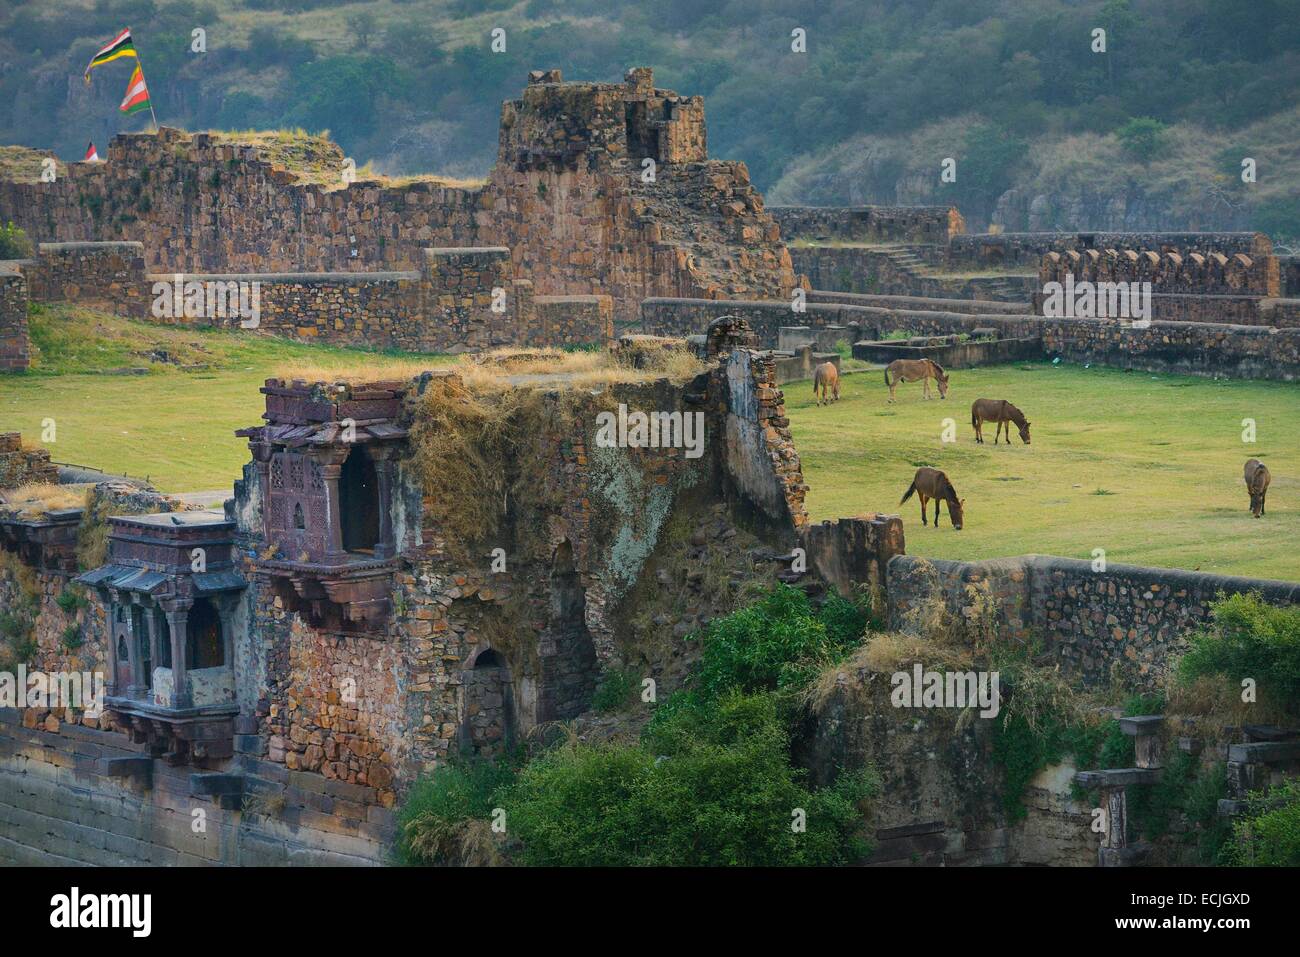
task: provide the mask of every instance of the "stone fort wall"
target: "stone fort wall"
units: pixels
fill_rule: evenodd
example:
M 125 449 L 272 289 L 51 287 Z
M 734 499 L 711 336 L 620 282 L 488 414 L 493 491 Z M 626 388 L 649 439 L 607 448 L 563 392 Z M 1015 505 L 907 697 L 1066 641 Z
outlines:
M 600 344 L 612 339 L 613 304 L 609 295 L 534 297 L 532 282 L 515 279 L 509 251 L 503 248 L 430 248 L 421 251 L 420 269 L 412 271 L 155 274 L 145 273 L 143 244 L 126 242 L 40 244 L 36 258 L 15 263 L 16 278 L 4 288 L 12 293 L 11 340 L 25 339 L 25 303 L 20 303 L 24 276 L 31 301 L 72 301 L 129 317 L 165 323 L 253 329 L 299 340 L 424 352 L 477 350 L 507 345 L 531 346 Z M 195 289 L 202 306 L 188 309 L 189 289 Z M 257 315 L 248 313 L 256 294 Z
M 231 144 L 213 135 L 164 129 L 155 134 L 124 134 L 113 138 L 104 163 L 74 163 L 53 183 L 0 182 L 0 219 L 15 221 L 36 242 L 136 241 L 142 243 L 149 272 L 420 270 L 425 248 L 502 247 L 510 248 L 516 278 L 531 280 L 538 295 L 608 294 L 619 317 L 631 318 L 640 299 L 651 295 L 780 296 L 795 283 L 789 256 L 742 163 L 708 160 L 701 101 L 654 88 L 651 71 L 637 68 L 621 84 L 563 83 L 557 71 L 535 72 L 522 98 L 503 105 L 498 162 L 486 184 L 465 187 L 429 180 L 392 184 L 375 180 L 342 184 L 343 155 L 338 149 L 320 165 L 339 169 L 339 182 L 314 182 L 272 164 L 255 146 Z M 653 181 L 643 180 L 646 159 L 655 162 Z

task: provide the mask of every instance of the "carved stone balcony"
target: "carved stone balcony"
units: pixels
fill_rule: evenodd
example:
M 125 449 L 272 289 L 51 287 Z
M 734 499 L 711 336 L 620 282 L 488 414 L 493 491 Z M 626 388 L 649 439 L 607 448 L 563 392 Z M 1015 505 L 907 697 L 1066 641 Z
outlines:
M 94 591 L 107 609 L 111 630 L 107 708 L 130 730 L 134 739 L 176 763 L 228 757 L 233 753 L 233 719 L 239 709 L 235 700 L 234 617 L 240 593 L 248 584 L 233 565 L 233 524 L 217 513 L 191 511 L 110 518 L 108 562 L 76 579 Z
M 255 565 L 287 607 L 316 628 L 341 633 L 379 633 L 389 615 L 392 574 L 397 565 L 391 513 L 396 453 L 408 434 L 398 423 L 406 384 L 393 382 L 354 384 L 290 382 L 270 379 L 261 391 L 266 395 L 265 424 L 236 432 L 249 439 L 261 495 L 265 547 Z

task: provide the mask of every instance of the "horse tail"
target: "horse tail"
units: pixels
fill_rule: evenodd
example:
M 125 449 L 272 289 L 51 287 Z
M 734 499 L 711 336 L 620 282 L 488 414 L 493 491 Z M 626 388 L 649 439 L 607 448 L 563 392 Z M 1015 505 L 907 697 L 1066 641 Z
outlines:
M 884 370 L 884 380 L 887 387 L 890 383 L 889 368 L 887 365 Z
M 915 478 L 904 495 L 900 500 L 899 504 L 900 506 L 910 499 L 916 490 Z

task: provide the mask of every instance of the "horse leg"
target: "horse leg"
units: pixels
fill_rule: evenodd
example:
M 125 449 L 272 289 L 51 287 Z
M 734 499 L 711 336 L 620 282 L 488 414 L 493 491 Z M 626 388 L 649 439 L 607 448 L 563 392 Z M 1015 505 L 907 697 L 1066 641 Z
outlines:
M 920 503 L 923 526 L 928 523 L 927 516 L 927 497 L 922 493 L 918 493 Z
M 933 527 L 937 529 L 939 524 L 940 514 L 940 506 L 943 500 L 942 497 L 935 497 L 935 506 Z

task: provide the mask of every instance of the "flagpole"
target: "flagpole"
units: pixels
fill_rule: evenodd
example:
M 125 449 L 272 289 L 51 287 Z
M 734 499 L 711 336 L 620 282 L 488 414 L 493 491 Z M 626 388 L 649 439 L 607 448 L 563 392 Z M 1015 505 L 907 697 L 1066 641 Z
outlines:
M 153 105 L 152 95 L 148 93 L 148 100 L 155 133 L 158 131 L 159 127 Z M 146 91 L 148 90 L 147 81 L 143 73 L 142 59 L 137 46 L 136 51 L 137 66 L 140 70 L 142 82 L 145 84 Z

